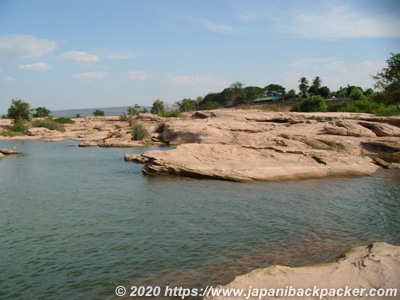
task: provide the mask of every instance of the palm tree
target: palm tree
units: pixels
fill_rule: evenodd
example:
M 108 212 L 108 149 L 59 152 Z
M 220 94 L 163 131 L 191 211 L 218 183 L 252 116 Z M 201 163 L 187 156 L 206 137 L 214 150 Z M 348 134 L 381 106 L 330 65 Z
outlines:
M 312 85 L 317 91 L 321 88 L 321 84 L 322 82 L 319 76 L 318 76 L 316 77 L 315 77 L 312 83 Z
M 301 77 L 299 81 L 300 85 L 298 86 L 300 91 L 304 94 L 302 95 L 306 94 L 307 91 L 309 86 L 308 84 L 308 80 L 304 77 Z

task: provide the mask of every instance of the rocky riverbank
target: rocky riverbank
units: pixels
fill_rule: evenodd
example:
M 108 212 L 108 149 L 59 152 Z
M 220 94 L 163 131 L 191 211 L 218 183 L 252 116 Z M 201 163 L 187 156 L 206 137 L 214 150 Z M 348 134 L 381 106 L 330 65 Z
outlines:
M 215 110 L 211 111 L 191 113 L 186 119 L 165 119 L 160 133 L 153 135 L 152 140 L 178 146 L 174 149 L 165 151 L 149 151 L 139 155 L 125 154 L 125 160 L 144 163 L 143 172 L 147 174 L 164 174 L 238 181 L 257 180 L 278 180 L 340 176 L 369 175 L 376 171 L 379 164 L 388 168 L 398 168 L 399 164 L 391 162 L 398 162 L 400 158 L 400 117 L 381 118 L 366 114 L 332 113 L 278 113 L 255 110 Z
M 28 129 L 24 136 L 8 137 L 0 135 L 0 139 L 56 141 L 65 140 L 75 140 L 82 141 L 80 147 L 140 147 L 152 144 L 164 144 L 177 147 L 166 151 L 148 151 L 141 155 L 125 154 L 125 160 L 144 163 L 143 172 L 149 174 L 164 174 L 238 181 L 257 180 L 279 180 L 336 176 L 370 175 L 381 166 L 388 168 L 399 168 L 400 156 L 400 117 L 378 117 L 367 114 L 341 113 L 310 113 L 270 112 L 261 110 L 229 109 L 216 110 L 186 113 L 183 118 L 164 118 L 149 114 L 140 114 L 136 122 L 144 126 L 151 135 L 143 141 L 132 141 L 132 129 L 126 121 L 122 122 L 118 116 L 75 118 L 75 124 L 65 124 L 65 133 L 36 126 Z M 0 119 L 0 134 L 11 127 L 11 120 Z
M 374 243 L 368 246 L 355 247 L 333 262 L 303 267 L 294 268 L 276 265 L 265 268 L 257 269 L 248 274 L 237 276 L 234 281 L 225 286 L 216 287 L 222 294 L 222 290 L 243 290 L 242 297 L 224 296 L 205 297 L 206 300 L 260 299 L 260 293 L 262 293 L 262 299 L 339 299 L 399 299 L 400 289 L 400 246 L 395 246 L 384 243 Z M 385 298 L 371 294 L 377 291 L 381 293 L 388 293 Z M 289 296 L 294 291 L 298 297 Z M 335 297 L 332 293 L 338 293 Z

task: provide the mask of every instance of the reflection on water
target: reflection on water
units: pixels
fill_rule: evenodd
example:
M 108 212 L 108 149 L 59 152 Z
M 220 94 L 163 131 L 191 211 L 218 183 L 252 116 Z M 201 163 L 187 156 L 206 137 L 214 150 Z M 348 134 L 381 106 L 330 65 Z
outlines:
M 142 175 L 140 165 L 124 162 L 122 157 L 125 152 L 141 153 L 145 149 L 77 148 L 76 142 L 67 141 L 58 143 L 26 142 L 17 148 L 26 155 L 5 158 L 0 161 L 0 187 L 1 193 L 0 230 L 0 299 L 27 299 L 33 294 L 39 298 L 88 299 L 103 299 L 112 295 L 115 287 L 122 284 L 198 287 L 228 283 L 237 275 L 245 273 L 257 267 L 278 264 L 297 266 L 330 260 L 350 247 L 378 241 L 400 244 L 399 198 L 400 190 L 400 172 L 383 170 L 370 177 L 271 182 L 239 183 L 166 177 L 151 177 Z M 11 148 L 15 143 L 0 141 L 0 148 Z

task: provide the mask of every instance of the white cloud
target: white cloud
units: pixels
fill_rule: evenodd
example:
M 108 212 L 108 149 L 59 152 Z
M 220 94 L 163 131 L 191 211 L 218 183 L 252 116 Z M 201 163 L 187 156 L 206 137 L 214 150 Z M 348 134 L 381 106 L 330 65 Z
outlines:
M 345 73 L 347 72 L 347 68 L 345 65 L 344 61 L 339 60 L 337 61 L 332 61 L 326 64 L 324 67 L 327 71 L 332 72 L 341 73 Z
M 60 58 L 70 60 L 81 63 L 94 63 L 99 61 L 99 57 L 96 56 L 82 51 L 71 51 L 63 53 L 59 56 Z
M 0 66 L 0 72 L 2 72 L 2 68 Z
M 306 77 L 311 84 L 312 79 L 318 76 L 322 79 L 322 85 L 326 85 L 333 90 L 337 90 L 340 86 L 355 85 L 364 88 L 373 88 L 374 80 L 369 76 L 375 74 L 385 66 L 385 61 L 380 61 L 366 60 L 353 63 L 349 63 L 341 60 L 325 59 L 303 59 L 292 62 L 288 64 L 290 71 L 286 72 L 282 81 L 283 83 L 288 89 L 293 88 L 298 90 L 298 81 L 302 76 Z
M 107 73 L 105 72 L 91 72 L 87 73 L 81 73 L 73 74 L 72 77 L 74 79 L 90 82 L 104 79 L 106 77 Z
M 315 68 L 319 69 L 320 64 L 324 62 L 328 61 L 331 59 L 323 58 L 315 58 L 311 59 L 300 59 L 289 63 L 288 65 L 294 68 L 309 69 L 315 69 Z
M 0 59 L 7 60 L 14 59 L 29 58 L 40 57 L 50 52 L 54 51 L 57 47 L 57 43 L 54 41 L 50 41 L 46 39 L 39 39 L 32 35 L 8 35 L 4 36 L 0 36 Z
M 178 76 L 168 75 L 168 77 L 164 80 L 165 82 L 182 84 L 187 85 L 195 85 L 200 83 L 204 81 L 200 76 Z
M 209 20 L 201 18 L 197 18 L 199 19 L 194 19 L 193 22 L 211 31 L 224 34 L 230 34 L 234 33 L 234 31 L 232 27 L 227 25 L 219 24 Z
M 130 73 L 129 71 L 129 75 L 130 79 L 135 80 L 145 80 L 149 77 L 149 73 L 145 71 L 131 71 Z
M 303 37 L 313 39 L 331 39 L 344 38 L 365 37 L 369 38 L 376 37 L 400 37 L 400 18 L 395 14 L 391 15 L 387 14 L 373 15 L 362 14 L 360 10 L 347 6 L 330 6 L 328 7 L 320 7 L 318 11 L 309 9 L 302 11 L 291 11 L 287 18 L 287 22 L 282 23 L 282 29 Z
M 19 69 L 25 70 L 36 71 L 47 71 L 53 68 L 52 67 L 52 66 L 46 63 L 40 62 L 42 63 L 27 64 L 23 64 L 19 65 Z
M 7 76 L 3 78 L 7 81 L 14 81 L 15 79 L 16 78 L 9 76 Z
M 135 52 L 129 51 L 121 51 L 119 52 L 106 49 L 104 55 L 101 55 L 102 58 L 107 59 L 124 60 L 128 60 L 135 59 L 139 57 L 139 54 Z

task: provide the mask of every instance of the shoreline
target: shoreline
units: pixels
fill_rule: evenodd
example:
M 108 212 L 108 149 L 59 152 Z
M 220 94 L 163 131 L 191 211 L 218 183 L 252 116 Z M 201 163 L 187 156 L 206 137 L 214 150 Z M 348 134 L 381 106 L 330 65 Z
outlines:
M 167 145 L 177 147 L 167 151 L 158 150 L 148 151 L 140 155 L 126 154 L 123 159 L 144 164 L 142 172 L 151 175 L 174 175 L 187 177 L 237 181 L 266 181 L 345 176 L 368 176 L 377 171 L 379 167 L 392 168 L 400 168 L 400 117 L 378 117 L 367 114 L 343 113 L 306 113 L 272 112 L 250 109 L 222 109 L 210 111 L 201 111 L 185 113 L 184 118 L 164 118 L 150 114 L 139 114 L 137 120 L 150 134 L 148 138 L 140 141 L 132 141 L 132 129 L 127 122 L 121 122 L 117 116 L 74 118 L 75 124 L 65 124 L 65 133 L 43 128 L 30 128 L 25 136 L 8 137 L 0 136 L 0 140 L 37 140 L 51 142 L 66 140 L 81 141 L 80 147 L 124 147 L 128 148 L 145 147 L 151 145 Z M 11 126 L 11 120 L 2 120 L 0 122 L 0 132 Z

